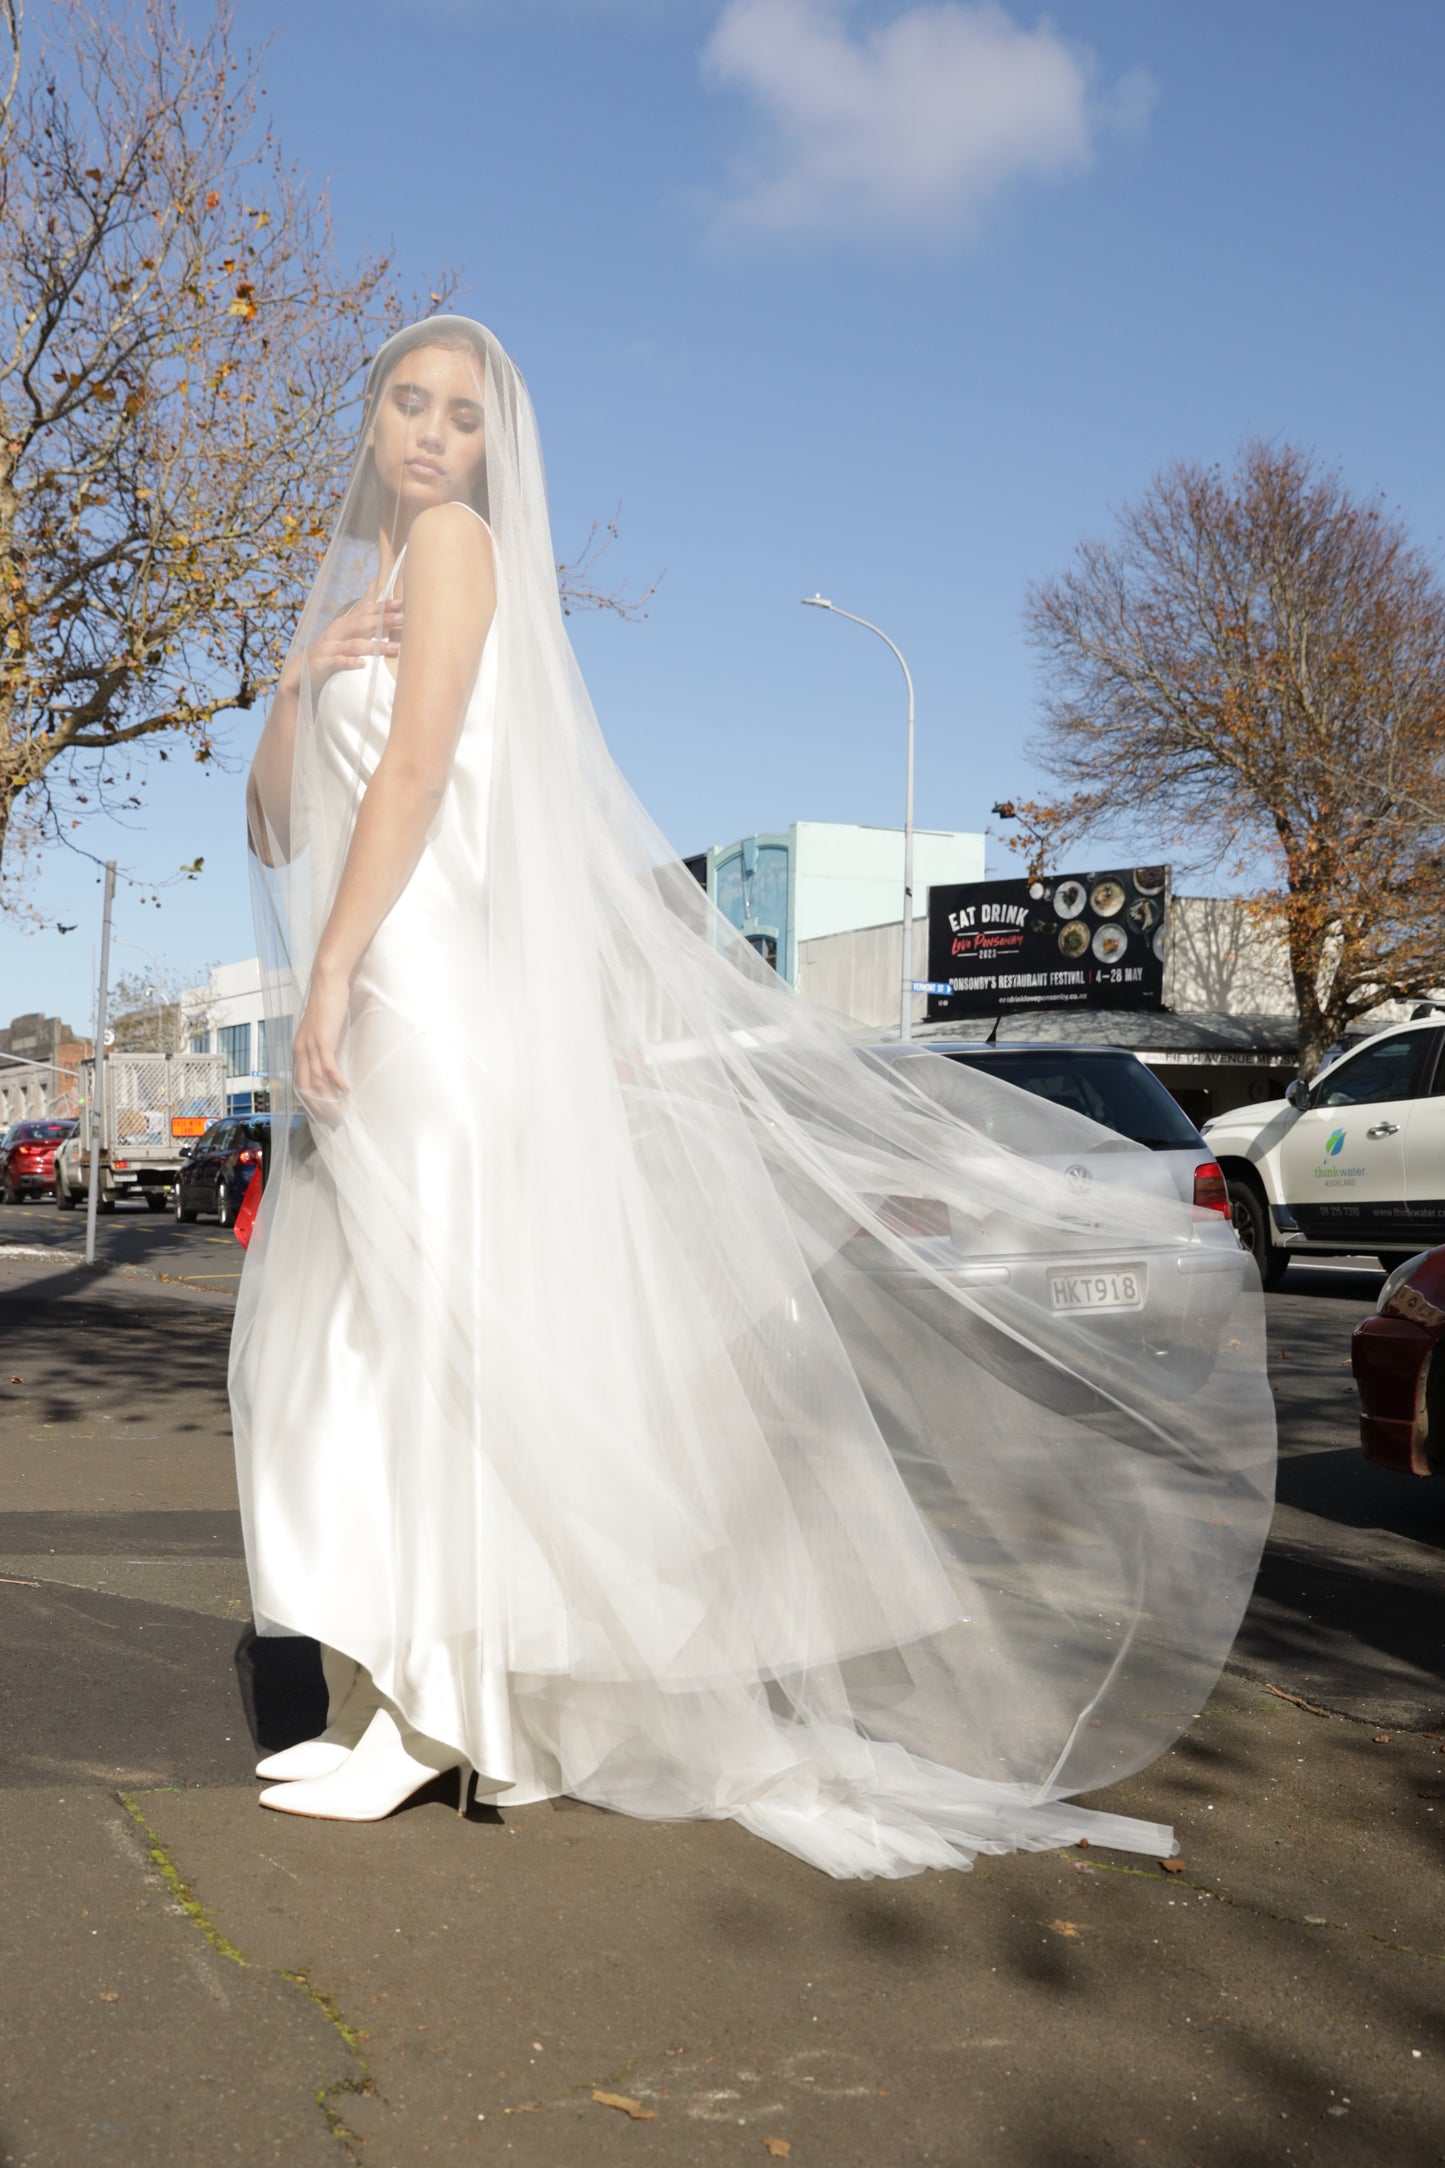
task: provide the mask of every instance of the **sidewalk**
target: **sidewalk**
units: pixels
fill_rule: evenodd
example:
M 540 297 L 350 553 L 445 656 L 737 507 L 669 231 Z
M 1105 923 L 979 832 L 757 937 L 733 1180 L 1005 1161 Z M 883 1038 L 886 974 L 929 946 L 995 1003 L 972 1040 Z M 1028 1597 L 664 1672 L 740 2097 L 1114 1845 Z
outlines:
M 1283 2162 L 1427 2164 L 1444 2160 L 1445 1907 L 1439 1861 L 1445 1770 L 1440 1738 L 1317 1713 L 1232 1676 L 1171 1757 L 1093 1803 L 1176 1822 L 1183 1869 L 1089 1851 L 982 1861 L 974 1872 L 891 1884 L 835 1884 L 726 1824 L 645 1825 L 564 1803 L 458 1820 L 445 1784 L 382 1825 L 354 1828 L 270 1817 L 257 1808 L 247 1707 L 266 1737 L 304 1726 L 319 1685 L 304 1648 L 249 1642 L 223 1383 L 229 1304 L 145 1280 L 0 1255 L 0 1637 L 3 1643 L 0 2157 L 6 2168 L 361 2160 L 369 2168 L 493 2161 L 540 2168 L 790 2160 L 814 2168 L 1105 2168 L 1124 2160 L 1264 2168 Z

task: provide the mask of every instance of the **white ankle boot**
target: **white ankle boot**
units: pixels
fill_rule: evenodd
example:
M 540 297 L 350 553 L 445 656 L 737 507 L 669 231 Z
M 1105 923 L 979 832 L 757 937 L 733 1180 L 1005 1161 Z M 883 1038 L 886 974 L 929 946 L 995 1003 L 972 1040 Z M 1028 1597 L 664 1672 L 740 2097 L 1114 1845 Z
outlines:
M 322 1779 L 339 1770 L 365 1731 L 382 1700 L 368 1673 L 350 1658 L 323 1646 L 322 1664 L 329 1691 L 329 1721 L 320 1735 L 264 1758 L 256 1765 L 256 1775 L 264 1779 L 298 1781 Z
M 472 1771 L 454 1749 L 427 1738 L 399 1720 L 384 1702 L 376 1711 L 357 1745 L 336 1772 L 315 1780 L 301 1780 L 275 1784 L 260 1795 L 260 1804 L 283 1812 L 348 1822 L 365 1822 L 383 1819 L 437 1776 L 456 1770 L 459 1781 L 459 1812 L 465 1815 Z

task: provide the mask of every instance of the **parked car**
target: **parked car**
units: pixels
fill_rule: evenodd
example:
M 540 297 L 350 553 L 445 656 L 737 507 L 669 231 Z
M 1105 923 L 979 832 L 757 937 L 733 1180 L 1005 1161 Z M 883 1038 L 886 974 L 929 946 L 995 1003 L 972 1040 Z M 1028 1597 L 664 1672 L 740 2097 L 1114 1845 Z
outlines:
M 54 1167 L 57 1149 L 78 1127 L 74 1120 L 61 1119 L 28 1119 L 13 1123 L 0 1139 L 0 1201 L 14 1205 L 51 1192 L 54 1186 Z
M 55 1205 L 59 1211 L 73 1211 L 85 1196 L 86 1172 L 82 1165 L 83 1140 L 78 1122 L 56 1150 L 53 1171 Z
M 1366 1457 L 1382 1466 L 1417 1475 L 1445 1475 L 1445 1358 L 1437 1353 L 1445 1336 L 1445 1245 L 1403 1261 L 1388 1275 L 1373 1314 L 1357 1326 L 1351 1342 L 1352 1367 L 1360 1395 L 1362 1447 Z
M 1433 1014 L 1375 1034 L 1355 1051 L 1331 1060 L 1311 1081 L 1298 1077 L 1283 1098 L 1234 1110 L 1205 1123 L 1203 1135 L 1225 1173 L 1240 1241 L 1256 1258 L 1266 1288 L 1279 1285 L 1292 1255 L 1375 1253 L 1387 1271 L 1426 1245 L 1445 1243 L 1445 1025 Z
M 929 1049 L 1088 1118 L 1160 1156 L 1184 1201 L 1227 1217 L 1230 1209 L 1223 1175 L 1199 1131 L 1154 1073 L 1133 1053 L 1123 1048 L 1077 1047 L 1041 1042 L 1000 1046 L 926 1043 Z
M 1154 1075 L 1129 1050 L 1035 1044 L 1001 1047 L 914 1042 L 873 1048 L 872 1053 L 890 1066 L 925 1051 L 999 1078 L 1146 1147 L 1147 1157 L 1112 1145 L 1108 1138 L 1057 1163 L 1078 1203 L 1078 1220 L 1060 1226 L 1057 1248 L 1014 1249 L 1012 1228 L 998 1247 L 961 1248 L 947 1208 L 927 1200 L 893 1198 L 884 1216 L 909 1245 L 901 1252 L 862 1233 L 850 1244 L 858 1270 L 874 1277 L 927 1272 L 979 1290 L 1008 1287 L 1039 1320 L 1088 1312 L 1090 1331 L 1132 1360 L 1142 1351 L 1154 1360 L 1161 1393 L 1181 1399 L 1200 1389 L 1212 1373 L 1236 1307 L 1245 1263 L 1231 1225 L 1224 1182 L 1194 1126 Z M 1089 1252 L 1090 1194 L 1117 1183 L 1175 1198 L 1194 1208 L 1175 1236 L 1152 1230 L 1121 1252 L 1116 1236 L 1103 1254 Z M 1092 1404 L 1096 1396 L 1061 1368 L 1050 1369 L 1005 1333 L 979 1340 L 977 1357 L 1040 1404 L 1062 1408 Z M 988 1135 L 992 1109 L 981 1103 L 976 1124 Z
M 222 1227 L 232 1226 L 257 1167 L 264 1171 L 269 1156 L 270 1118 L 263 1115 L 227 1119 L 214 1123 L 183 1157 L 174 1190 L 173 1208 L 178 1221 L 194 1222 L 201 1213 L 214 1214 Z

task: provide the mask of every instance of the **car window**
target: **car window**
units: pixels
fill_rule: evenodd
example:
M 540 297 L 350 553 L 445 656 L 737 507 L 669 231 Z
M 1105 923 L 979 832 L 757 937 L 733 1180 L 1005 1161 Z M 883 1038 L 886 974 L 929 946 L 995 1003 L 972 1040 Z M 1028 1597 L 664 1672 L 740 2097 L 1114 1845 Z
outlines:
M 203 1136 L 197 1148 L 197 1152 L 210 1152 L 223 1150 L 232 1125 L 228 1123 L 214 1124 Z
M 1367 1044 L 1363 1049 L 1329 1069 L 1320 1080 L 1317 1093 L 1311 1093 L 1312 1103 L 1325 1107 L 1353 1106 L 1412 1097 L 1419 1086 L 1433 1043 L 1433 1033 L 1422 1030 L 1403 1033 Z
M 1200 1144 L 1199 1133 L 1164 1086 L 1144 1065 L 1129 1055 L 1066 1050 L 992 1053 L 972 1049 L 950 1055 L 953 1059 L 1084 1116 L 1137 1143 L 1156 1149 L 1196 1149 Z

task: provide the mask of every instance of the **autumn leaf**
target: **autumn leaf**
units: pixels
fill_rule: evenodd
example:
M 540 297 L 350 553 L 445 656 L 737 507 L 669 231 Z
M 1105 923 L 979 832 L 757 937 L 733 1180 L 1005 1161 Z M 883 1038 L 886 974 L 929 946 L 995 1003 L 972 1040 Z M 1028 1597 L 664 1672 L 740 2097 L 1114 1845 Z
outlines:
M 1050 1922 L 1051 1930 L 1065 1938 L 1078 1938 L 1083 1930 L 1075 1922 L 1059 1919 Z
M 789 2141 L 776 2137 L 769 2137 L 764 2140 L 765 2149 L 770 2157 L 778 2159 L 787 2159 L 791 2157 L 791 2145 Z
M 655 2119 L 656 2111 L 646 2108 L 636 2099 L 616 2093 L 594 2089 L 591 2097 L 595 2103 L 624 2112 L 633 2120 L 646 2120 Z
M 1172 1875 L 1184 1873 L 1186 1864 L 1181 1858 L 1173 1857 L 1159 1861 L 1162 1872 Z

